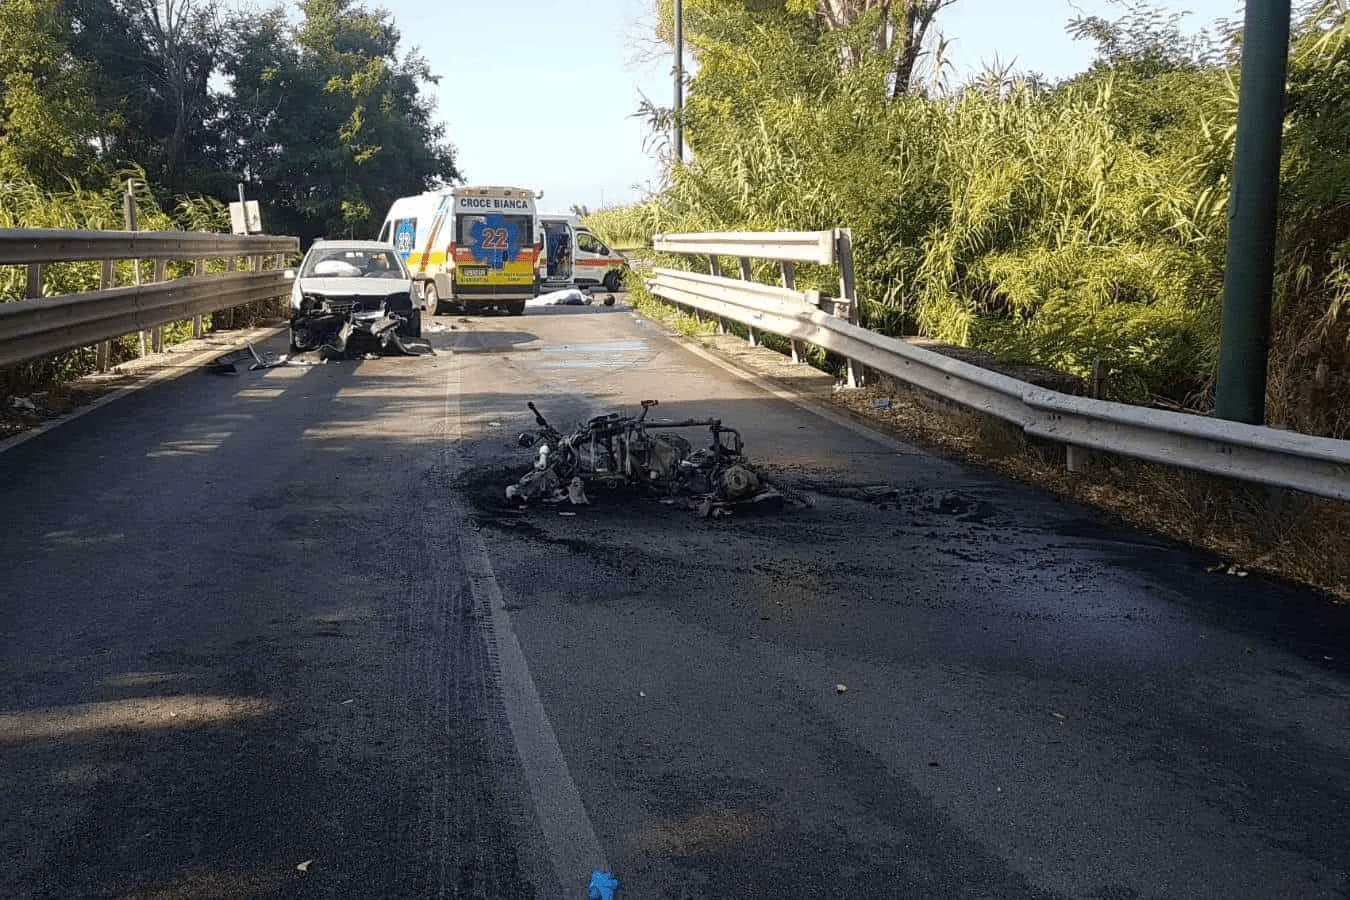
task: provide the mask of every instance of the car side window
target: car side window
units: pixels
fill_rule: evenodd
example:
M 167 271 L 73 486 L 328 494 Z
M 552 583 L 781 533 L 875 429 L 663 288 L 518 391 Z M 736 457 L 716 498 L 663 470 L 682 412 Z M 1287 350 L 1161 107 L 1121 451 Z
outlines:
M 583 232 L 577 234 L 576 240 L 578 248 L 585 252 L 603 255 L 609 255 L 609 248 L 591 234 Z

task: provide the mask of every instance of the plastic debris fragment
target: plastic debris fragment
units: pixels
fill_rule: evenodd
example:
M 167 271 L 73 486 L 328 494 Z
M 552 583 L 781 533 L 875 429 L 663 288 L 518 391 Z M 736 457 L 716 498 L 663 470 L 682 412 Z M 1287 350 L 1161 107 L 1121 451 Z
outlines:
M 588 889 L 588 900 L 615 900 L 616 894 L 620 886 L 619 880 L 611 873 L 596 869 L 592 874 Z

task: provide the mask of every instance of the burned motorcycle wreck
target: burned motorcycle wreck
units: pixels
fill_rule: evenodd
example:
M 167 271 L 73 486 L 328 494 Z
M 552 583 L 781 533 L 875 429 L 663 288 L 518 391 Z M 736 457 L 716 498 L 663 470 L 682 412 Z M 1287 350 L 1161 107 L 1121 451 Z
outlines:
M 523 433 L 518 442 L 523 446 L 538 445 L 534 467 L 505 490 L 507 502 L 524 506 L 532 502 L 589 504 L 589 494 L 602 489 L 631 489 L 645 496 L 683 505 L 709 517 L 727 516 L 737 509 L 778 510 L 787 498 L 753 470 L 744 457 L 741 435 L 716 419 L 693 419 L 678 421 L 647 421 L 647 413 L 658 401 L 645 400 L 637 417 L 610 413 L 593 418 L 565 435 L 546 421 L 532 402 L 528 404 L 538 424 L 537 434 Z M 707 427 L 712 437 L 709 447 L 696 449 L 677 429 Z

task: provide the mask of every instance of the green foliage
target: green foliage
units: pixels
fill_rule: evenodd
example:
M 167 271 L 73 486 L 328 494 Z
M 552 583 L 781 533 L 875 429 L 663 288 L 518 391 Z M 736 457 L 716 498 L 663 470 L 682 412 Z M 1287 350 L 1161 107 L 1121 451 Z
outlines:
M 262 194 L 266 227 L 272 232 L 296 234 L 306 241 L 318 236 L 374 236 L 383 213 L 397 196 L 419 193 L 439 181 L 457 179 L 452 149 L 442 141 L 442 128 L 432 123 L 429 102 L 419 93 L 420 85 L 436 81 L 419 55 L 398 55 L 399 33 L 384 10 L 370 12 L 349 0 L 308 0 L 300 5 L 305 19 L 293 28 L 281 7 L 263 15 L 241 15 L 234 22 L 235 40 L 225 66 L 233 90 L 226 129 L 239 151 L 231 162 Z
M 996 72 L 950 95 L 886 97 L 887 59 L 869 55 L 845 65 L 849 29 L 822 33 L 811 21 L 812 4 L 714 3 L 686 3 L 686 26 L 699 61 L 684 125 L 693 159 L 671 170 L 666 191 L 613 220 L 616 233 L 851 228 L 863 322 L 888 333 L 918 331 L 947 342 L 991 349 L 1009 361 L 1036 362 L 1084 375 L 1099 358 L 1113 371 L 1119 394 L 1142 402 L 1158 398 L 1204 406 L 1215 368 L 1237 96 L 1236 35 L 1183 34 L 1176 16 L 1134 3 L 1118 21 L 1080 17 L 1070 30 L 1098 45 L 1098 59 L 1087 72 L 1058 86 Z M 1350 358 L 1347 260 L 1350 256 L 1350 65 L 1344 4 L 1330 3 L 1297 22 L 1291 63 L 1279 275 L 1280 312 L 1293 354 L 1325 365 L 1337 340 Z M 798 271 L 798 285 L 832 291 L 835 272 Z M 661 265 L 703 265 L 673 256 Z M 758 276 L 776 279 L 772 266 Z
M 220 19 L 220 0 L 61 0 L 62 13 L 68 20 L 64 42 L 89 71 L 89 95 L 106 124 L 98 138 L 99 156 L 108 169 L 130 164 L 143 168 L 151 182 L 169 194 L 209 192 L 225 196 L 234 181 L 225 170 L 221 97 L 211 84 L 218 71 L 226 32 Z
M 136 168 L 164 196 L 210 196 L 224 202 L 233 199 L 240 181 L 264 204 L 264 226 L 271 232 L 312 236 L 372 236 L 391 200 L 458 177 L 451 150 L 421 88 L 436 81 L 420 55 L 399 53 L 400 36 L 386 10 L 369 11 L 354 0 L 308 0 L 300 5 L 301 21 L 293 23 L 281 5 L 269 11 L 238 10 L 227 20 L 223 0 L 4 0 L 0 11 L 0 180 L 61 192 L 68 184 L 97 185 L 122 168 Z
M 1109 363 L 1117 398 L 1146 403 L 1171 383 L 1195 388 L 1193 372 L 1213 366 L 1218 355 L 1217 309 L 1205 302 L 1213 293 L 1210 268 L 1192 254 L 1172 248 L 1105 247 L 1081 245 L 1052 250 L 1038 248 L 1017 253 L 984 257 L 979 266 L 985 278 L 1009 304 L 1004 314 L 987 316 L 975 325 L 975 342 L 1005 358 L 1040 364 L 1086 378 L 1097 359 Z
M 651 236 L 659 231 L 655 204 L 644 203 L 618 207 L 612 207 L 583 216 L 582 221 L 590 230 L 611 246 L 619 248 L 650 247 Z
M 57 0 L 5 0 L 0 5 L 0 131 L 0 182 L 34 183 L 46 187 L 58 187 L 68 179 L 82 177 L 95 160 L 89 144 L 102 125 L 88 91 L 89 68 L 71 54 L 63 41 L 64 27 L 57 14 Z
M 1281 186 L 1285 242 L 1283 297 L 1287 299 L 1306 293 L 1314 285 L 1322 285 L 1336 293 L 1337 284 L 1333 274 L 1350 251 L 1350 13 L 1328 2 L 1310 17 L 1291 52 L 1283 182 Z
M 228 230 L 228 216 L 223 205 L 210 198 L 180 198 L 172 215 L 162 210 L 139 169 L 122 172 L 102 190 L 91 190 L 74 186 L 65 191 L 49 192 L 31 183 L 12 184 L 0 194 L 0 229 L 19 228 L 70 230 L 120 230 L 124 229 L 123 196 L 128 177 L 135 186 L 138 228 L 145 231 L 168 231 L 181 230 L 218 232 Z M 71 262 L 43 266 L 43 296 L 55 296 L 96 290 L 101 287 L 101 265 L 96 262 Z M 22 300 L 26 287 L 26 269 L 19 267 L 0 267 L 0 301 Z M 132 261 L 120 261 L 114 271 L 115 284 L 132 284 L 135 280 Z M 170 278 L 189 274 L 193 264 L 185 263 L 168 269 Z M 140 277 L 147 282 L 153 277 L 153 263 L 144 260 Z

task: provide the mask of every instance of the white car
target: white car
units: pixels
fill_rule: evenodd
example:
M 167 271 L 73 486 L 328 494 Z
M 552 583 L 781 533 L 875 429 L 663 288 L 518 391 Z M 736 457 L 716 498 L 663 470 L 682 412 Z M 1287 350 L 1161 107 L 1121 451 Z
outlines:
M 293 281 L 290 299 L 290 331 L 292 352 L 319 350 L 332 355 L 345 355 L 349 341 L 357 344 L 367 338 L 377 343 L 381 349 L 410 354 L 424 351 L 406 344 L 404 339 L 421 339 L 420 295 L 398 252 L 388 244 L 374 241 L 340 240 L 318 240 L 309 248 L 299 269 L 285 272 Z

